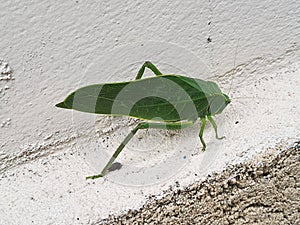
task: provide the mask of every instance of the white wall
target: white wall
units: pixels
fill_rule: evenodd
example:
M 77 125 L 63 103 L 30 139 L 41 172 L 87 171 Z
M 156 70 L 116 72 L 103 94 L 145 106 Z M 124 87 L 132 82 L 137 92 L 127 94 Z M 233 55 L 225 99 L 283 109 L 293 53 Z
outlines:
M 110 212 L 114 212 L 140 204 L 145 201 L 144 195 L 148 193 L 158 193 L 160 188 L 165 188 L 174 183 L 175 178 L 170 178 L 167 182 L 145 187 L 122 186 L 117 182 L 98 180 L 94 183 L 85 181 L 84 176 L 94 172 L 82 159 L 75 148 L 83 140 L 87 140 L 85 134 L 93 133 L 88 126 L 78 128 L 80 123 L 74 122 L 71 112 L 55 108 L 54 105 L 65 98 L 67 94 L 84 84 L 100 81 L 104 82 L 131 79 L 141 63 L 149 58 L 167 73 L 186 71 L 194 77 L 203 78 L 211 77 L 228 91 L 232 83 L 232 94 L 268 97 L 271 91 L 274 102 L 263 103 L 250 116 L 247 108 L 251 102 L 233 105 L 226 118 L 230 121 L 236 121 L 232 116 L 235 112 L 244 123 L 239 125 L 239 129 L 226 124 L 226 119 L 222 120 L 222 127 L 226 136 L 235 135 L 235 142 L 225 142 L 225 149 L 242 148 L 239 153 L 248 150 L 255 154 L 258 147 L 254 143 L 259 143 L 263 149 L 281 140 L 289 144 L 299 133 L 295 125 L 300 125 L 299 118 L 299 75 L 300 6 L 299 1 L 268 0 L 264 1 L 124 1 L 62 1 L 56 4 L 49 1 L 2 1 L 0 12 L 0 107 L 0 161 L 0 171 L 2 175 L 0 187 L 0 207 L 0 224 L 30 224 L 32 219 L 35 224 L 44 224 L 52 222 L 56 224 L 86 223 L 96 221 Z M 238 153 L 229 151 L 227 155 L 219 155 L 221 162 L 215 167 L 208 167 L 202 171 L 204 175 L 220 168 L 235 158 Z M 264 129 L 259 127 L 252 115 L 259 117 L 260 113 L 267 116 L 260 122 L 268 124 Z M 281 102 L 289 101 L 287 107 L 276 107 L 276 99 L 279 95 L 286 99 Z M 271 134 L 265 138 L 247 136 L 256 132 L 260 130 L 265 135 L 268 130 Z M 119 136 L 112 137 L 111 145 L 119 143 L 126 133 L 122 131 Z M 197 141 L 198 126 L 187 135 L 195 135 L 193 140 Z M 195 169 L 193 164 L 188 163 L 182 173 Z M 285 120 L 271 125 L 276 119 L 284 116 Z M 186 184 L 200 178 L 189 177 Z M 260 87 L 250 86 L 259 80 Z M 236 66 L 240 72 L 231 71 Z M 129 192 L 133 195 L 130 199 L 126 196 Z M 190 65 L 197 60 L 202 63 Z M 245 144 L 250 138 L 254 142 Z M 262 92 L 266 87 L 269 93 Z M 272 115 L 268 117 L 268 110 Z M 238 73 L 225 73 L 229 71 Z M 86 117 L 80 114 L 80 118 Z

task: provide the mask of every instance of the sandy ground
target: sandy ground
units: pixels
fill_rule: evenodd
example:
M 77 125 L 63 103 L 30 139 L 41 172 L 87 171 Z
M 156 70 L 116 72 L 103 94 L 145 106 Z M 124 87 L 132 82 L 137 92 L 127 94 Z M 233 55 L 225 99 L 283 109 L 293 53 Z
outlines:
M 177 190 L 170 190 L 163 198 L 150 198 L 147 204 L 138 210 L 131 210 L 119 217 L 110 216 L 108 219 L 95 224 L 300 224 L 300 142 L 294 144 L 294 146 L 287 150 L 281 150 L 279 154 L 273 154 L 265 155 L 261 160 L 244 163 L 229 167 L 220 173 L 206 178 L 205 181 L 195 183 L 185 188 L 181 188 Z

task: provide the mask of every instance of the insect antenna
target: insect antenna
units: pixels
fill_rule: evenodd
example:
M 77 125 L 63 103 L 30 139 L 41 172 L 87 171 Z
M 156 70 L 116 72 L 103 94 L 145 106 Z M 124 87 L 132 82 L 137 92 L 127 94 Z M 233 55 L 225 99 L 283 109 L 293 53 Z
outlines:
M 235 70 L 236 62 L 237 52 L 239 44 L 240 39 L 238 39 L 237 44 L 235 51 L 234 62 L 233 73 Z M 228 96 L 230 93 L 232 88 L 234 77 L 234 75 L 231 81 L 230 87 L 228 92 Z
M 287 101 L 287 99 L 281 98 L 274 98 L 260 97 L 249 97 L 243 96 L 239 96 L 237 97 L 232 97 L 231 99 L 235 100 L 236 99 L 255 99 L 270 100 L 276 100 Z

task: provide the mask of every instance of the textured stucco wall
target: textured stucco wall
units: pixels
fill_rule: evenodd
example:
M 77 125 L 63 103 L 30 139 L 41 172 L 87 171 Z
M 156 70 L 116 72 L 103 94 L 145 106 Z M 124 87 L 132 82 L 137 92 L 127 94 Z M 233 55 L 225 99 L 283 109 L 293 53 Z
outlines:
M 234 106 L 228 117 L 229 121 L 237 120 L 231 117 L 238 110 L 243 129 L 237 131 L 228 125 L 223 125 L 226 136 L 240 137 L 226 145 L 226 149 L 241 148 L 255 154 L 257 146 L 267 147 L 274 144 L 276 140 L 290 143 L 289 138 L 299 137 L 299 132 L 296 128 L 299 123 L 299 105 L 296 100 L 299 95 L 299 47 L 300 29 L 299 20 L 300 8 L 299 1 L 283 1 L 277 0 L 257 1 L 152 1 L 62 1 L 58 4 L 47 1 L 2 1 L 0 12 L 0 137 L 0 200 L 0 224 L 86 224 L 100 219 L 110 213 L 117 213 L 127 208 L 135 207 L 145 201 L 144 195 L 157 192 L 175 183 L 175 178 L 150 187 L 122 186 L 119 181 L 99 180 L 92 182 L 84 181 L 84 176 L 94 172 L 82 159 L 75 146 L 87 140 L 85 134 L 90 134 L 89 126 L 76 121 L 74 130 L 74 117 L 71 112 L 57 109 L 53 106 L 60 101 L 71 91 L 83 84 L 91 82 L 113 80 L 132 79 L 141 62 L 149 59 L 161 65 L 161 70 L 169 73 L 181 71 L 191 72 L 194 77 L 203 78 L 203 71 L 210 71 L 206 77 L 211 77 L 232 92 L 238 92 L 237 96 L 248 96 L 273 97 L 274 102 L 261 104 L 269 109 L 255 108 L 250 111 L 259 118 L 259 113 L 273 114 L 259 122 L 268 126 L 264 131 L 246 109 L 251 101 Z M 258 138 L 257 145 L 246 144 L 250 126 L 252 130 L 264 132 L 270 131 L 271 135 L 265 138 Z M 228 151 L 226 156 L 220 156 L 221 161 L 217 167 L 209 167 L 202 171 L 204 175 L 223 166 L 234 159 L 237 153 L 233 151 Z M 197 143 L 198 126 L 185 134 L 193 137 L 193 142 Z M 286 97 L 276 113 L 273 109 L 278 97 Z M 272 121 L 290 112 L 292 117 L 271 125 Z M 110 144 L 116 146 L 125 135 L 117 136 Z M 189 65 L 194 58 L 200 59 L 200 65 Z M 99 72 L 95 78 L 86 75 L 91 68 L 90 73 Z M 262 92 L 266 88 L 270 88 L 274 96 Z M 187 163 L 184 171 L 191 171 L 194 167 Z M 259 80 L 260 89 L 250 86 Z M 117 75 L 123 69 L 131 73 Z M 287 129 L 281 137 L 282 125 Z M 106 120 L 100 117 L 100 124 Z M 189 178 L 187 184 L 196 178 Z M 78 134 L 78 125 L 82 128 Z M 111 70 L 114 76 L 109 75 Z

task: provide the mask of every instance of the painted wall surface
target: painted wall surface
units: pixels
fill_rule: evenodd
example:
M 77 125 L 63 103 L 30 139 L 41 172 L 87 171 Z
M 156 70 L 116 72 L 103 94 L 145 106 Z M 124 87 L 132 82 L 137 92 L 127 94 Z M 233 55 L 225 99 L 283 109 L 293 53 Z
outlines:
M 124 210 L 141 206 L 149 194 L 159 194 L 177 181 L 184 185 L 200 179 L 214 171 L 218 171 L 228 164 L 246 160 L 279 144 L 288 146 L 300 136 L 300 106 L 298 101 L 300 96 L 299 51 L 300 29 L 300 1 L 265 0 L 243 1 L 94 1 L 69 0 L 53 3 L 49 1 L 1 1 L 0 18 L 0 207 L 0 224 L 92 224 L 113 213 L 117 214 Z M 92 181 L 86 181 L 85 176 L 98 172 L 105 164 L 109 157 L 136 122 L 125 118 L 109 118 L 59 109 L 53 106 L 62 100 L 73 90 L 87 84 L 132 80 L 145 60 L 151 60 L 165 74 L 175 73 L 203 79 L 210 79 L 218 83 L 224 92 L 232 98 L 232 104 L 216 120 L 227 140 L 215 141 L 210 124 L 205 134 L 208 146 L 206 153 L 193 154 L 201 148 L 198 137 L 199 122 L 189 129 L 179 132 L 171 132 L 154 130 L 140 131 L 120 156 L 121 169 L 111 172 L 107 177 Z

